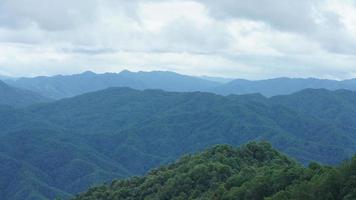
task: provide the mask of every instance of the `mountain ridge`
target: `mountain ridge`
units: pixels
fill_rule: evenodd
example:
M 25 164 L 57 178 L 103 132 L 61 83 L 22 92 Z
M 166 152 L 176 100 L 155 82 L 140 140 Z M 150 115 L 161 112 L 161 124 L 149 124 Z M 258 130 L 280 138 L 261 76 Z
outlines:
M 212 89 L 210 91 L 221 95 L 236 94 L 259 93 L 263 95 L 268 97 L 286 94 L 290 94 L 306 89 L 322 89 L 322 88 L 330 90 L 346 89 L 356 91 L 356 79 L 336 80 L 325 79 L 309 78 L 296 78 L 278 77 L 280 78 L 275 78 L 263 80 L 257 80 L 253 81 L 244 79 L 237 79 L 225 84 Z
M 49 99 L 44 97 L 34 92 L 27 90 L 13 87 L 0 80 L 0 105 L 5 105 L 17 107 L 25 107 L 33 104 L 40 103 L 48 102 L 51 100 Z
M 283 77 L 260 80 L 234 79 L 234 80 L 216 77 L 207 77 L 205 76 L 199 77 L 184 75 L 169 71 L 133 72 L 126 70 L 116 73 L 106 73 L 98 74 L 91 71 L 87 71 L 79 74 L 68 75 L 42 76 L 31 78 L 22 78 L 7 80 L 5 81 L 12 86 L 24 88 L 54 99 L 58 99 L 71 97 L 85 93 L 101 90 L 110 87 L 129 87 L 140 90 L 149 89 L 161 89 L 166 91 L 187 92 L 195 91 L 210 92 L 222 95 L 237 94 L 244 94 L 259 93 L 268 97 L 293 93 L 301 90 L 310 88 L 315 89 L 323 88 L 331 90 L 346 89 L 356 91 L 356 79 L 337 80 L 310 78 L 293 78 Z
M 349 101 L 356 98 L 356 92 L 319 90 L 309 89 L 298 93 L 268 98 L 260 94 L 223 96 L 205 92 L 169 92 L 161 90 L 140 90 L 113 87 L 108 89 L 89 93 L 74 97 L 23 108 L 0 107 L 0 154 L 7 157 L 0 157 L 1 166 L 11 166 L 21 162 L 30 167 L 20 168 L 16 167 L 0 170 L 0 177 L 12 178 L 14 186 L 25 193 L 10 192 L 3 195 L 10 198 L 31 199 L 31 193 L 37 193 L 45 197 L 40 199 L 52 199 L 56 197 L 79 193 L 94 185 L 120 178 L 145 174 L 148 170 L 170 162 L 185 154 L 197 152 L 217 144 L 227 144 L 238 146 L 250 141 L 269 141 L 279 150 L 305 164 L 314 161 L 329 164 L 336 164 L 356 153 L 355 121 L 354 114 L 355 104 Z M 330 115 L 328 110 L 309 107 L 316 103 L 323 106 L 331 101 L 335 102 Z M 338 123 L 347 118 L 350 120 L 343 124 Z M 43 174 L 39 180 L 37 170 Z M 31 178 L 20 175 L 29 173 Z M 320 94 L 321 98 L 309 98 Z M 42 187 L 31 187 L 37 185 Z
M 101 90 L 110 87 L 129 87 L 140 90 L 145 89 L 163 89 L 169 91 L 192 91 L 205 90 L 208 88 L 218 85 L 218 83 L 211 81 L 201 79 L 191 76 L 181 75 L 173 72 L 163 71 L 141 72 L 134 73 L 127 70 L 125 70 L 119 73 L 109 73 L 99 74 L 89 71 L 84 72 L 80 74 L 66 75 L 60 75 L 49 77 L 44 76 L 31 78 L 21 78 L 8 81 L 8 84 L 34 91 L 54 99 L 58 99 L 71 97 L 85 93 Z

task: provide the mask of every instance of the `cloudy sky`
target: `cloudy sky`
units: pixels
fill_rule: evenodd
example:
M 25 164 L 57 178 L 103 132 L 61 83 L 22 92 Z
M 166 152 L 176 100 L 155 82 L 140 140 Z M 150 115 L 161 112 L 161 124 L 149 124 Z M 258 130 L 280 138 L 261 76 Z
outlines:
M 204 0 L 50 0 L 0 0 L 0 74 L 12 76 L 29 76 L 77 73 L 88 70 L 99 72 L 118 72 L 124 69 L 135 71 L 166 70 L 193 75 L 202 75 L 257 79 L 285 76 L 296 77 L 313 77 L 343 79 L 356 77 L 356 0 Z

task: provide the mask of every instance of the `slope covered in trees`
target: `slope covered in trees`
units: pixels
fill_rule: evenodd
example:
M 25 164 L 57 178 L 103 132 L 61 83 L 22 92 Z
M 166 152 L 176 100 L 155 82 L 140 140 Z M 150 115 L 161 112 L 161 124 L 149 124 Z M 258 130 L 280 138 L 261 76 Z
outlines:
M 208 93 L 195 92 L 189 93 L 167 92 L 156 90 L 141 91 L 127 88 L 112 88 L 54 102 L 22 108 L 0 107 L 0 183 L 1 187 L 0 196 L 4 199 L 52 199 L 58 196 L 67 197 L 85 190 L 90 186 L 116 179 L 136 175 L 141 175 L 153 168 L 172 161 L 185 154 L 195 152 L 216 144 L 229 144 L 238 146 L 252 140 L 268 140 L 278 149 L 305 164 L 314 161 L 329 164 L 336 164 L 356 153 L 356 140 L 354 124 L 354 105 L 351 100 L 356 98 L 356 92 L 346 91 L 306 90 L 295 94 L 270 98 L 266 98 L 260 95 L 232 95 L 226 97 Z M 330 110 L 324 108 L 331 102 Z M 342 123 L 344 119 L 350 120 Z
M 22 89 L 12 87 L 6 84 L 0 80 L 0 105 L 5 105 L 17 107 L 22 107 L 37 103 L 46 102 L 50 101 L 48 100 L 50 99 L 45 98 L 40 95 L 30 91 Z
M 268 143 L 250 143 L 237 149 L 227 145 L 219 145 L 195 155 L 185 156 L 173 164 L 153 170 L 146 176 L 114 181 L 110 184 L 99 187 L 93 188 L 86 192 L 77 196 L 74 200 L 117 200 L 121 199 L 130 200 L 150 199 L 173 200 L 198 199 L 235 200 L 286 200 L 290 199 L 297 200 L 350 200 L 356 198 L 356 157 L 337 168 L 321 166 L 313 162 L 306 168 L 271 148 Z

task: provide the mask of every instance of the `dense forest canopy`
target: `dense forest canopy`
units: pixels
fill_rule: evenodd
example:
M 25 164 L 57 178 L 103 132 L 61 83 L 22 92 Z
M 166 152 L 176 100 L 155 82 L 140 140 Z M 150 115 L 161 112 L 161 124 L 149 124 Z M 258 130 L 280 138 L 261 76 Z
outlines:
M 268 98 L 258 94 L 221 96 L 209 93 L 195 92 L 167 92 L 159 90 L 147 90 L 141 91 L 128 88 L 111 88 L 49 103 L 34 105 L 26 108 L 0 107 L 0 172 L 2 189 L 0 195 L 4 200 L 21 199 L 45 200 L 60 197 L 68 198 L 87 189 L 91 186 L 117 179 L 144 174 L 151 169 L 173 161 L 185 154 L 199 151 L 217 144 L 227 144 L 238 146 L 253 140 L 267 140 L 276 148 L 306 165 L 310 162 L 315 161 L 325 164 L 335 165 L 352 156 L 356 151 L 356 138 L 355 134 L 356 114 L 356 93 L 344 90 L 332 91 L 321 89 L 316 90 L 310 89 L 293 94 Z
M 227 145 L 219 145 L 195 155 L 185 156 L 174 163 L 151 171 L 148 175 L 141 177 L 135 177 L 123 180 L 119 180 L 103 186 L 93 188 L 86 192 L 77 196 L 73 200 L 118 200 L 122 199 L 129 200 L 151 199 L 170 200 L 202 199 L 211 200 L 284 200 L 351 200 L 356 199 L 356 157 L 349 161 L 345 162 L 338 167 L 323 166 L 316 163 L 310 163 L 308 167 L 304 167 L 275 150 L 267 143 L 250 143 L 237 149 Z

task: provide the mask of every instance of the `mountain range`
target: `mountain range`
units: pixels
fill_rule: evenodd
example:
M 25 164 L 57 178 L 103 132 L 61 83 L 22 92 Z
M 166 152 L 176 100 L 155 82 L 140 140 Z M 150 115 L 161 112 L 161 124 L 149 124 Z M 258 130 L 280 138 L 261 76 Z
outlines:
M 337 90 L 339 89 L 356 90 L 356 79 L 352 79 L 340 81 L 334 80 L 323 79 L 309 78 L 304 79 L 302 78 L 275 78 L 273 79 L 261 80 L 257 80 L 253 81 L 251 80 L 237 79 L 212 89 L 211 92 L 224 95 L 233 94 L 240 94 L 259 93 L 263 95 L 268 97 L 285 94 L 289 94 L 305 89 L 320 89 Z
M 195 77 L 182 75 L 176 73 L 159 71 L 147 72 L 139 72 L 135 73 L 126 70 L 119 73 L 113 73 L 97 74 L 89 71 L 79 74 L 63 76 L 61 75 L 50 77 L 21 78 L 14 80 L 7 80 L 7 83 L 16 87 L 24 88 L 38 93 L 50 98 L 56 99 L 60 99 L 100 90 L 110 87 L 128 87 L 141 90 L 146 89 L 160 89 L 168 91 L 205 91 L 219 85 L 219 83 Z
M 337 90 L 339 89 L 356 90 L 356 79 L 351 79 L 342 81 L 310 78 L 278 78 L 263 80 L 250 80 L 238 79 L 234 80 L 230 79 L 215 77 L 205 77 L 207 76 L 198 77 L 183 75 L 167 71 L 137 72 L 132 72 L 125 70 L 119 73 L 110 73 L 98 74 L 89 71 L 80 74 L 68 75 L 59 75 L 49 77 L 45 76 L 30 78 L 16 78 L 4 80 L 11 86 L 21 88 L 35 92 L 45 97 L 52 99 L 59 99 L 71 97 L 90 92 L 101 90 L 110 87 L 128 87 L 141 90 L 148 89 L 159 89 L 167 91 L 184 92 L 188 92 L 197 91 L 214 93 L 222 95 L 237 94 L 248 94 L 259 93 L 267 97 L 286 94 L 291 94 L 307 88 L 320 89 Z
M 58 196 L 66 199 L 95 185 L 115 179 L 144 174 L 151 169 L 174 160 L 185 154 L 199 151 L 216 144 L 227 144 L 238 146 L 252 140 L 265 140 L 270 142 L 279 150 L 295 158 L 304 164 L 314 161 L 327 164 L 336 164 L 352 156 L 356 151 L 356 100 L 356 92 L 345 90 L 330 91 L 325 89 L 308 89 L 289 95 L 276 96 L 269 98 L 259 94 L 222 96 L 203 92 L 169 92 L 161 90 L 137 90 L 129 88 L 109 88 L 107 89 L 47 103 L 43 103 L 20 108 L 0 106 L 0 169 L 0 195 L 4 200 L 15 199 L 53 199 Z

